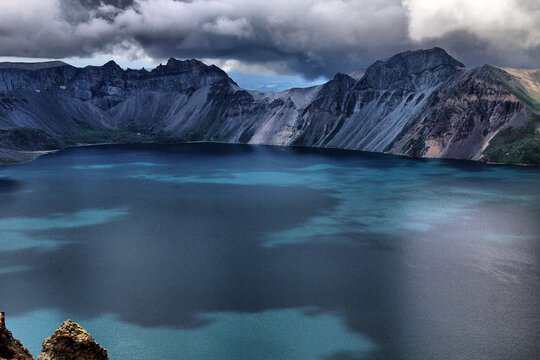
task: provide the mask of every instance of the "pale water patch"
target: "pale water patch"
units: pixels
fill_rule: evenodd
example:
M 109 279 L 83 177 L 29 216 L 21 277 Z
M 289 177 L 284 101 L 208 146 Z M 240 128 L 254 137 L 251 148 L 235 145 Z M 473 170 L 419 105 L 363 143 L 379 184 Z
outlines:
M 0 251 L 18 250 L 35 247 L 52 248 L 66 242 L 47 238 L 37 233 L 41 231 L 64 229 L 69 229 L 106 223 L 129 213 L 126 208 L 121 207 L 109 209 L 85 209 L 70 214 L 62 213 L 58 213 L 45 217 L 16 217 L 0 219 L 0 232 L 2 236 L 0 240 Z
M 532 235 L 509 234 L 497 233 L 487 233 L 483 232 L 476 235 L 488 241 L 492 241 L 500 243 L 521 242 L 533 240 L 536 238 Z
M 5 274 L 20 272 L 29 270 L 33 269 L 29 266 L 12 266 L 8 267 L 0 267 L 0 275 Z
M 340 317 L 335 315 L 322 313 L 310 314 L 310 309 L 284 309 L 280 310 L 270 310 L 258 313 L 205 313 L 200 315 L 201 319 L 209 321 L 208 325 L 192 329 L 177 329 L 165 327 L 147 328 L 123 322 L 111 314 L 92 319 L 72 319 L 79 322 L 99 343 L 107 349 L 110 359 L 123 359 L 127 353 L 130 359 L 170 359 L 199 360 L 321 360 L 338 353 L 361 357 L 376 349 L 376 345 L 366 337 L 349 331 Z M 43 310 L 29 313 L 22 316 L 8 316 L 7 325 L 16 337 L 20 339 L 35 356 L 39 354 L 42 340 L 51 335 L 60 323 L 66 320 L 65 315 L 53 310 Z
M 72 166 L 73 169 L 84 170 L 99 170 L 116 168 L 121 167 L 155 167 L 166 166 L 163 164 L 148 162 L 133 162 L 132 163 L 128 163 L 106 164 L 98 164 L 80 165 Z
M 322 213 L 293 228 L 265 234 L 262 245 L 270 247 L 278 245 L 302 243 L 312 241 L 329 241 L 345 233 L 389 235 L 395 236 L 403 232 L 427 232 L 439 225 L 459 221 L 470 221 L 474 216 L 474 207 L 486 201 L 531 201 L 531 195 L 509 195 L 492 189 L 484 192 L 475 189 L 451 187 L 436 184 L 439 178 L 449 179 L 460 171 L 434 165 L 424 167 L 420 173 L 415 167 L 398 166 L 391 169 L 391 177 L 388 169 L 357 166 L 350 167 L 330 164 L 318 164 L 285 171 L 227 171 L 223 169 L 205 176 L 197 175 L 180 176 L 173 174 L 151 174 L 133 175 L 134 178 L 164 182 L 255 186 L 303 186 L 313 189 L 326 191 L 332 197 L 338 200 L 338 204 L 333 208 Z M 499 172 L 493 171 L 490 176 L 497 176 Z
M 313 171 L 332 170 L 355 170 L 366 169 L 364 168 L 354 168 L 342 166 L 339 166 L 331 164 L 319 164 L 315 165 L 312 165 L 295 169 L 289 169 L 292 171 Z
M 137 175 L 131 176 L 134 178 L 164 182 L 178 183 L 223 184 L 235 185 L 258 186 L 262 185 L 273 186 L 315 186 L 325 179 L 315 179 L 310 176 L 306 175 L 275 171 L 276 172 L 226 172 L 214 174 L 210 176 L 185 176 L 163 175 L 152 174 L 144 175 Z
M 529 169 L 525 167 L 515 166 L 503 166 L 493 165 L 485 168 L 482 171 L 471 173 L 460 171 L 453 172 L 452 176 L 456 178 L 468 178 L 473 177 L 479 179 L 489 180 L 492 179 L 496 181 L 514 181 L 518 178 L 520 182 L 539 182 L 539 176 L 537 172 L 533 171 L 528 171 Z
M 61 244 L 66 244 L 67 242 L 63 241 L 55 240 L 40 236 L 28 234 L 18 231 L 4 231 L 0 240 L 0 251 L 10 251 L 33 248 L 38 247 L 42 248 L 53 249 L 57 247 Z
M 481 201 L 511 201 L 520 202 L 525 204 L 529 204 L 534 201 L 540 201 L 540 193 L 536 194 L 513 194 L 505 193 L 494 190 L 484 190 L 465 188 L 449 187 L 447 190 L 455 194 L 464 196 Z
M 436 189 L 428 185 L 429 180 L 421 178 L 412 170 L 406 167 L 392 169 L 392 172 L 400 172 L 399 176 L 390 178 L 385 170 L 358 168 L 342 168 L 328 165 L 305 167 L 299 171 L 310 171 L 310 178 L 318 178 L 317 172 L 331 172 L 325 176 L 329 181 L 318 184 L 317 188 L 325 188 L 330 191 L 330 195 L 339 200 L 338 204 L 331 210 L 310 219 L 305 223 L 292 229 L 271 233 L 266 236 L 265 246 L 273 246 L 283 244 L 299 243 L 321 239 L 342 238 L 344 233 L 394 235 L 407 231 L 429 231 L 435 226 L 469 216 L 471 204 L 480 202 L 465 196 L 449 196 L 442 193 L 438 194 Z M 434 168 L 430 173 L 437 174 L 442 170 Z

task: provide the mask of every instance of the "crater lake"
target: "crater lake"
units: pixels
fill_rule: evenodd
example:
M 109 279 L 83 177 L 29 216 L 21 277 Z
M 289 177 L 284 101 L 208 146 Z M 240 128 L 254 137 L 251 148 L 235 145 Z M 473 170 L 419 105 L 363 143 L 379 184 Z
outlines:
M 0 306 L 6 313 L 6 325 L 36 357 L 43 341 L 68 317 L 80 323 L 108 352 L 111 359 L 256 360 L 445 359 L 540 359 L 540 169 L 535 167 L 499 166 L 467 161 L 413 159 L 381 154 L 339 150 L 199 143 L 174 145 L 107 145 L 73 148 L 46 155 L 32 162 L 0 167 Z

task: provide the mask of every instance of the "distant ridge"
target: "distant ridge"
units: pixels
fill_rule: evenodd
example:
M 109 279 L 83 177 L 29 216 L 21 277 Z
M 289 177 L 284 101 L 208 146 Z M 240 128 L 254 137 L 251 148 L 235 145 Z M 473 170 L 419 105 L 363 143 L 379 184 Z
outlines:
M 150 71 L 123 69 L 111 61 L 102 66 L 73 67 L 61 62 L 30 64 L 0 64 L 0 148 L 21 151 L 51 150 L 81 144 L 105 143 L 176 142 L 211 142 L 335 148 L 388 153 L 413 157 L 448 158 L 519 164 L 540 164 L 540 72 L 536 70 L 503 69 L 490 65 L 467 68 L 443 49 L 437 48 L 408 51 L 377 61 L 366 69 L 350 75 L 338 73 L 327 83 L 307 88 L 295 88 L 278 92 L 249 91 L 241 88 L 222 70 L 213 65 L 209 66 L 195 59 L 183 60 L 172 59 Z
M 0 62 L 0 69 L 12 69 L 33 70 L 37 70 L 57 67 L 69 65 L 62 61 L 56 61 L 34 62 Z

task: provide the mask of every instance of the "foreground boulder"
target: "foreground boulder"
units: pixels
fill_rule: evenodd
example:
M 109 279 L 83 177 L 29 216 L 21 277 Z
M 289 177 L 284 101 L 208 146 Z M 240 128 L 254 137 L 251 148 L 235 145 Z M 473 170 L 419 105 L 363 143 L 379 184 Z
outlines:
M 34 359 L 30 352 L 23 346 L 21 342 L 13 337 L 11 332 L 5 327 L 5 323 L 4 312 L 0 312 L 0 360 L 32 360 Z
M 89 333 L 76 323 L 68 319 L 48 338 L 44 340 L 41 354 L 39 355 L 38 360 L 108 360 L 107 351 L 103 348 L 93 339 Z

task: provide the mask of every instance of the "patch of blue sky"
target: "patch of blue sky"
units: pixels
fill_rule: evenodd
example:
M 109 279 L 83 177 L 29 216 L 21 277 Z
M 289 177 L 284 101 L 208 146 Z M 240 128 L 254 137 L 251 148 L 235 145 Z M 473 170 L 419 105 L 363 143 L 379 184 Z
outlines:
M 304 79 L 303 77 L 296 75 L 282 75 L 258 74 L 246 73 L 238 71 L 231 71 L 227 74 L 241 87 L 248 90 L 254 90 L 266 92 L 269 91 L 281 91 L 297 87 L 303 88 L 322 84 L 328 81 L 328 79 L 321 77 L 311 80 Z
M 91 319 L 82 319 L 73 314 L 65 314 L 55 310 L 42 310 L 8 318 L 8 325 L 14 336 L 22 341 L 35 356 L 39 353 L 42 340 L 50 335 L 60 323 L 69 317 L 77 321 L 108 350 L 110 358 L 139 360 L 152 358 L 161 359 L 206 360 L 276 360 L 318 360 L 345 353 L 355 358 L 364 356 L 376 349 L 376 344 L 362 334 L 350 332 L 340 316 L 326 313 L 313 313 L 312 309 L 287 308 L 254 313 L 217 312 L 200 314 L 200 318 L 209 321 L 206 326 L 190 329 L 180 329 L 165 327 L 144 327 L 123 322 L 113 315 L 104 315 Z

